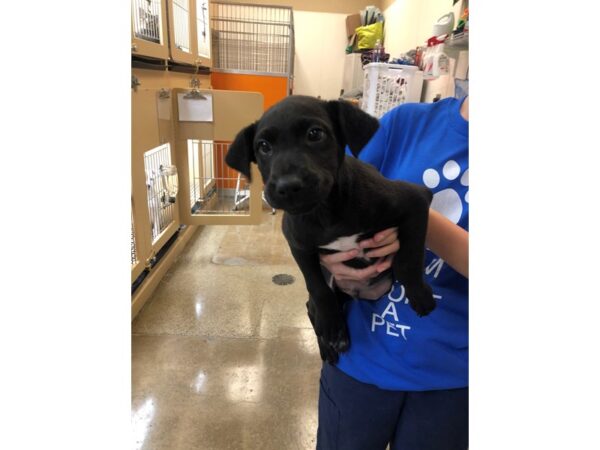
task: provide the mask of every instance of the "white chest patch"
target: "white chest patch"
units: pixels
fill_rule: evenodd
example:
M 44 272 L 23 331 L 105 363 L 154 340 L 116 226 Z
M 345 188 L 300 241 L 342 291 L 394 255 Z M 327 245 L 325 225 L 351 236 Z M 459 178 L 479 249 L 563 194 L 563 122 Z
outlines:
M 339 251 L 347 251 L 352 249 L 359 248 L 357 240 L 360 235 L 360 233 L 350 236 L 344 236 L 337 239 L 323 246 L 320 246 L 320 248 Z M 363 257 L 365 256 L 362 249 L 361 249 L 357 257 Z

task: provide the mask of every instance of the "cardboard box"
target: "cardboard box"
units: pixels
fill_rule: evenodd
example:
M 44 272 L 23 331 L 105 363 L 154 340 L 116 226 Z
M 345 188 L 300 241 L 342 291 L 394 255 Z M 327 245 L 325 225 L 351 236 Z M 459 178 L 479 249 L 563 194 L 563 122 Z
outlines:
M 355 34 L 355 30 L 356 28 L 361 26 L 361 23 L 360 14 L 354 14 L 346 17 L 346 31 L 347 37 L 350 37 Z

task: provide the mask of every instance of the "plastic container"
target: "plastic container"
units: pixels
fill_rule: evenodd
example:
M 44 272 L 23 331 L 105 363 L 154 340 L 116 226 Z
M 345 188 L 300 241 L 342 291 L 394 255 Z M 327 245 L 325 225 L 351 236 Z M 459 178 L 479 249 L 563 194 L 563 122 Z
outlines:
M 444 52 L 444 43 L 447 36 L 445 35 L 441 40 L 434 36 L 427 41 L 427 45 L 428 45 L 423 57 L 423 75 L 425 80 L 431 80 L 436 79 L 443 75 L 447 75 L 449 72 L 449 58 Z
M 377 39 L 373 52 L 372 62 L 382 62 L 383 57 L 384 53 L 384 50 L 381 43 L 381 40 Z
M 415 66 L 381 63 L 371 63 L 364 66 L 363 95 L 361 105 L 361 109 L 374 117 L 379 118 L 388 111 L 394 107 L 404 103 L 417 103 L 420 101 L 423 82 L 423 72 Z
M 432 34 L 434 36 L 439 36 L 445 34 L 450 34 L 453 30 L 455 18 L 453 12 L 450 12 L 439 18 L 433 27 Z

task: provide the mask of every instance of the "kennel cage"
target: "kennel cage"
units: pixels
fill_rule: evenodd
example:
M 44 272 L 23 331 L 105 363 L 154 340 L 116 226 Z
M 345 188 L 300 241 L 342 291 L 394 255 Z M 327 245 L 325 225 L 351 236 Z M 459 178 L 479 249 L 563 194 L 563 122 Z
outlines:
M 140 39 L 150 42 L 160 44 L 163 33 L 161 27 L 161 0 L 132 0 L 132 10 L 133 28 L 134 36 Z
M 218 148 L 222 146 L 224 153 L 241 128 L 259 119 L 262 113 L 263 96 L 259 93 L 210 89 L 201 91 L 202 95 L 212 97 L 213 116 L 210 121 L 182 120 L 178 99 L 190 93 L 188 88 L 141 87 L 132 90 L 131 193 L 132 234 L 131 249 L 132 315 L 136 315 L 154 290 L 158 282 L 193 235 L 196 226 L 213 225 L 257 225 L 262 217 L 260 182 L 250 184 L 249 189 L 251 194 L 247 202 L 249 207 L 246 213 L 227 212 L 208 214 L 201 210 L 192 214 L 192 199 L 197 200 L 201 194 L 200 186 L 210 193 L 210 180 L 214 177 L 214 186 L 218 186 L 220 165 L 217 160 Z M 197 140 L 197 156 L 203 158 L 204 167 L 197 165 L 194 169 L 190 168 L 190 161 L 188 140 Z M 254 164 L 251 168 L 252 180 L 260 180 L 260 173 Z M 235 172 L 226 176 L 234 189 L 237 176 Z M 199 183 L 194 194 L 194 184 L 189 174 L 195 172 Z M 173 190 L 173 177 L 177 182 L 178 192 Z M 177 178 L 173 166 L 177 167 Z
M 196 16 L 197 38 L 198 55 L 202 57 L 209 58 L 211 57 L 210 46 L 209 1 L 207 0 L 196 0 L 196 6 L 197 12 Z
M 210 12 L 212 43 L 213 65 L 214 70 L 243 72 L 250 73 L 292 76 L 294 60 L 294 32 L 292 8 L 288 7 L 234 4 L 210 2 Z
M 216 74 L 215 83 L 231 83 L 232 89 L 236 86 L 244 86 L 238 90 L 261 91 L 265 96 L 265 108 L 288 95 L 291 90 L 294 58 L 294 32 L 292 8 L 288 7 L 211 2 L 210 7 L 211 33 L 213 64 L 213 70 Z M 233 198 L 233 211 L 246 209 L 249 193 L 248 182 L 241 174 L 237 174 Z M 269 87 L 264 91 L 256 77 L 268 80 L 265 84 Z M 262 193 L 262 201 L 274 212 Z
M 171 158 L 171 149 L 169 144 L 167 143 L 144 153 L 144 165 L 145 169 L 149 216 L 153 243 L 157 240 L 160 235 L 173 221 L 174 216 L 176 191 L 172 193 L 172 189 L 167 180 L 172 167 Z
M 249 203 L 240 200 L 240 193 L 248 188 L 248 181 L 244 176 L 240 176 L 225 164 L 225 156 L 230 146 L 229 142 L 217 142 L 210 140 L 187 139 L 188 151 L 188 161 L 190 188 L 190 205 L 192 214 L 221 214 L 226 213 L 247 214 L 249 209 Z
M 208 140 L 188 139 L 188 161 L 190 189 L 190 206 L 192 214 L 249 214 L 250 184 L 246 177 L 228 167 L 225 163 L 225 157 L 231 144 L 227 142 L 216 142 Z M 268 205 L 263 193 L 262 200 Z
M 173 17 L 175 46 L 178 50 L 189 53 L 191 51 L 190 42 L 189 23 L 190 9 L 189 0 L 173 0 Z

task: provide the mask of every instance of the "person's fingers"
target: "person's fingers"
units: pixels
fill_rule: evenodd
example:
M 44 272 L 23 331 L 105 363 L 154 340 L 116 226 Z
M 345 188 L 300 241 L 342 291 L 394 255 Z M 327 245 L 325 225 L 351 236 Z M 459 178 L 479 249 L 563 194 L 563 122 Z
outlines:
M 394 254 L 398 251 L 400 244 L 397 238 L 397 232 L 394 227 L 383 232 L 383 242 L 390 240 L 391 242 L 383 246 L 377 247 L 366 254 L 368 257 L 380 259 L 366 268 L 360 269 L 353 268 L 343 263 L 356 257 L 360 251 L 357 249 L 325 255 L 320 255 L 320 262 L 334 277 L 338 281 L 348 281 L 359 282 L 366 281 L 376 276 L 391 267 Z
M 373 277 L 379 273 L 378 270 L 377 265 L 375 264 L 363 269 L 355 269 L 341 264 L 335 267 L 332 272 L 336 280 L 364 281 L 365 281 Z
M 397 239 L 397 227 L 392 227 L 385 230 L 383 230 L 377 233 L 373 236 L 373 238 L 376 243 L 380 243 L 380 244 L 387 240 L 388 241 Z
M 383 258 L 376 264 L 375 265 L 377 269 L 378 273 L 380 273 L 390 268 L 392 264 L 394 256 L 394 254 L 391 254 Z
M 339 263 L 350 260 L 356 257 L 359 251 L 358 249 L 353 249 L 348 251 L 324 255 L 320 255 L 320 260 L 322 264 L 326 266 L 326 267 L 330 265 Z
M 392 264 L 394 255 L 389 255 L 388 257 L 382 258 L 374 264 L 364 269 L 357 269 L 351 268 L 342 264 L 334 266 L 332 274 L 333 274 L 335 278 L 340 280 L 363 281 L 367 280 L 390 268 Z
M 361 241 L 358 245 L 362 248 L 372 248 L 379 247 L 384 245 L 388 245 L 397 240 L 398 240 L 397 230 L 396 226 L 379 232 L 375 234 L 372 238 Z
M 369 251 L 366 254 L 367 257 L 375 258 L 380 257 L 385 257 L 392 254 L 396 253 L 400 247 L 400 243 L 398 240 L 394 240 L 393 242 L 387 245 L 382 246 Z

